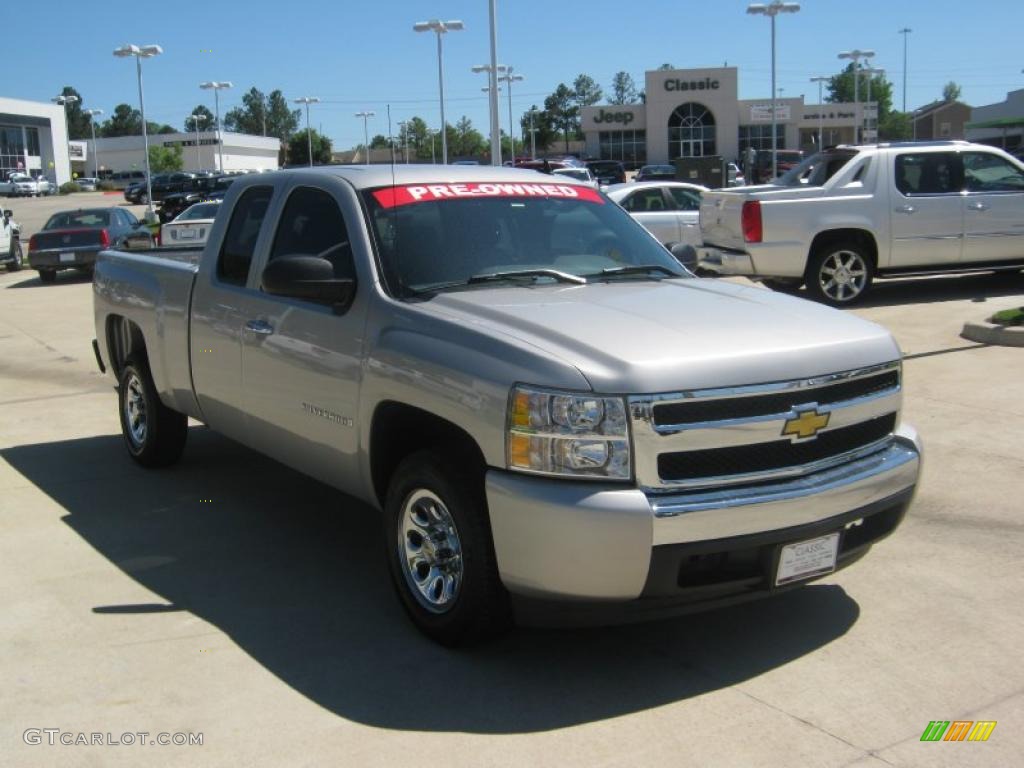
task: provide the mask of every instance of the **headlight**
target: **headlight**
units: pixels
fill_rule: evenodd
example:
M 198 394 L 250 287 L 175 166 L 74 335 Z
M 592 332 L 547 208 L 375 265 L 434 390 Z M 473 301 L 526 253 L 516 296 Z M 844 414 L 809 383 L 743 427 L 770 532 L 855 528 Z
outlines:
M 511 392 L 507 422 L 507 464 L 511 470 L 577 477 L 581 476 L 623 480 L 631 479 L 629 439 L 625 405 L 622 398 L 546 391 L 525 387 L 514 387 Z

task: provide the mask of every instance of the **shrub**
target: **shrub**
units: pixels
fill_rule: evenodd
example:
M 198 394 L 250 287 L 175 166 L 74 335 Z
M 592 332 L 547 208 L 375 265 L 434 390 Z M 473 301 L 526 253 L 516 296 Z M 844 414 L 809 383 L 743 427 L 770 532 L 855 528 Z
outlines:
M 111 182 L 107 181 L 100 181 L 96 187 L 98 191 L 117 191 L 117 187 Z
M 81 192 L 82 190 L 78 184 L 74 182 L 66 182 L 60 186 L 59 191 L 60 194 L 64 195 L 72 193 Z

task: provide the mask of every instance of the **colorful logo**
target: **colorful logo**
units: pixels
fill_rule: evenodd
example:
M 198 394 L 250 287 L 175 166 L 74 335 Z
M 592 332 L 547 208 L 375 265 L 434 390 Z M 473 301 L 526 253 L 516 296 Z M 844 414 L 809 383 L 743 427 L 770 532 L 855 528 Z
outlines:
M 786 421 L 782 431 L 782 436 L 790 436 L 794 439 L 805 440 L 816 436 L 819 430 L 823 429 L 829 424 L 830 412 L 819 413 L 815 404 L 794 409 L 798 415 Z
M 987 741 L 998 721 L 929 721 L 919 741 Z

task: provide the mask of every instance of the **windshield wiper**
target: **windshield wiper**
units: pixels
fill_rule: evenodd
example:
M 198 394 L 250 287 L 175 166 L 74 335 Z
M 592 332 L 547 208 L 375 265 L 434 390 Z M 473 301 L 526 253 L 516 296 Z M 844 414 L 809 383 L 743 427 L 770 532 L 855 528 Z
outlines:
M 559 282 L 578 284 L 583 284 L 587 282 L 585 278 L 558 270 L 545 268 L 532 268 L 534 269 L 511 270 L 473 275 L 467 280 L 465 284 L 474 284 L 493 281 L 498 281 L 523 277 L 550 277 Z
M 607 277 L 640 274 L 648 274 L 656 272 L 673 277 L 682 277 L 683 275 L 665 266 L 657 264 L 647 264 L 643 265 L 628 265 L 603 269 L 598 273 L 591 275 L 587 275 L 587 277 Z

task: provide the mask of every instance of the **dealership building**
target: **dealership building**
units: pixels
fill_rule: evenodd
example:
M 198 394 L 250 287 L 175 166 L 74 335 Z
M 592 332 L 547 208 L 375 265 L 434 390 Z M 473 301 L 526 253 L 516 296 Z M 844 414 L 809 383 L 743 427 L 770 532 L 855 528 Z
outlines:
M 0 178 L 4 178 L 12 172 L 19 172 L 34 176 L 45 176 L 60 185 L 70 180 L 70 171 L 64 107 L 57 104 L 0 97 Z
M 221 131 L 200 131 L 198 135 L 194 132 L 182 133 L 152 134 L 148 136 L 149 146 L 180 147 L 182 152 L 183 170 L 220 169 L 219 155 L 223 154 L 223 170 L 276 170 L 279 163 L 280 139 Z M 141 135 L 97 139 L 93 148 L 91 138 L 87 143 L 98 157 L 100 170 L 115 173 L 143 170 L 145 166 L 144 140 Z M 88 160 L 87 167 L 91 174 L 95 157 Z
M 581 109 L 581 121 L 588 157 L 623 161 L 630 166 L 669 163 L 680 157 L 720 156 L 727 161 L 738 160 L 746 148 L 771 149 L 772 104 L 770 99 L 742 100 L 738 98 L 738 69 L 733 67 L 702 69 L 658 70 L 645 72 L 645 103 L 629 105 L 597 105 Z M 802 96 L 776 99 L 776 125 L 777 149 L 817 150 L 820 129 L 823 146 L 853 142 L 855 126 L 875 117 L 875 106 L 863 103 L 805 104 Z M 862 129 L 862 140 L 873 140 L 874 132 Z

